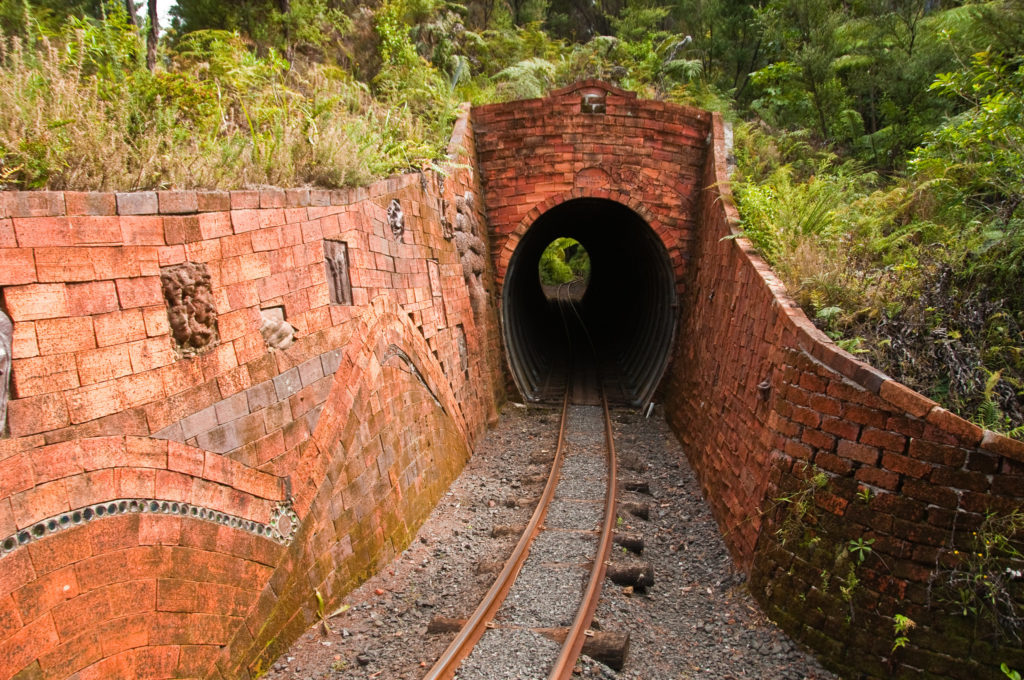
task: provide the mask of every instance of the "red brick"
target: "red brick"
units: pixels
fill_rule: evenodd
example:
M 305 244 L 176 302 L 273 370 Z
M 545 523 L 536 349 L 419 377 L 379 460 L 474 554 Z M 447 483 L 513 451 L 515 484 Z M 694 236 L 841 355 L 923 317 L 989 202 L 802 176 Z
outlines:
M 65 208 L 64 193 L 56 191 L 19 191 L 15 192 L 5 192 L 4 199 L 5 207 L 10 217 L 37 217 L 56 216 L 65 214 Z
M 144 277 L 127 279 L 117 279 L 116 284 L 121 307 L 126 309 L 136 307 L 140 307 L 163 304 L 163 294 L 161 289 L 159 276 Z
M 168 441 L 157 440 L 146 437 L 125 437 L 125 457 L 123 465 L 134 467 L 143 467 L 161 469 L 166 469 L 168 462 Z
M 168 469 L 194 476 L 202 476 L 205 461 L 204 452 L 193 447 L 173 442 L 168 442 Z
M 103 347 L 122 344 L 142 339 L 147 337 L 143 314 L 138 308 L 120 311 L 115 311 L 94 317 L 94 321 L 97 345 Z
M 122 216 L 120 220 L 121 238 L 125 245 L 165 246 L 163 219 L 157 216 Z
M 6 537 L 13 534 L 18 530 L 15 521 L 10 498 L 2 498 L 0 501 L 0 536 Z
M 71 422 L 76 424 L 86 422 L 121 411 L 124 407 L 121 394 L 115 381 L 110 381 L 79 388 L 67 393 L 67 407 Z
M 96 347 L 96 339 L 93 326 L 92 319 L 88 317 L 70 317 L 58 319 L 40 319 L 35 325 L 38 346 L 41 355 L 60 354 L 92 349 Z
M 73 564 L 92 556 L 90 544 L 76 531 L 64 530 L 29 544 L 28 549 L 35 571 L 39 576 Z
M 882 383 L 879 394 L 883 398 L 914 417 L 921 418 L 927 415 L 937 404 L 933 401 L 895 381 L 889 380 Z
M 35 283 L 36 279 L 36 272 L 35 261 L 32 249 L 16 248 L 0 248 L 0 286 L 10 286 Z
M 14 230 L 20 247 L 33 247 L 69 246 L 74 244 L 70 223 L 66 217 L 30 217 L 20 218 L 14 217 L 13 222 Z
M 177 357 L 171 346 L 170 338 L 164 337 L 154 337 L 131 343 L 128 348 L 130 355 L 132 368 L 136 372 L 148 371 L 172 364 L 176 361 Z
M 24 529 L 41 520 L 61 513 L 70 510 L 65 484 L 63 480 L 59 480 L 40 485 L 20 493 L 12 497 L 12 509 L 19 529 Z
M 936 407 L 931 410 L 926 417 L 926 421 L 957 437 L 962 442 L 971 446 L 976 446 L 981 442 L 983 435 L 982 428 L 944 409 Z
M 808 428 L 803 431 L 801 440 L 816 448 L 830 451 L 834 450 L 836 438 L 832 436 L 815 429 Z
M 83 468 L 80 461 L 80 443 L 73 441 L 59 443 L 37 448 L 29 452 L 29 457 L 31 461 L 35 480 L 37 484 L 71 476 L 83 472 Z
M 6 311 L 14 322 L 41 319 L 50 319 L 70 315 L 69 307 L 65 284 L 33 284 L 23 286 L 3 288 L 3 293 Z
M 161 376 L 158 371 L 148 371 L 123 377 L 117 381 L 117 385 L 121 402 L 126 409 L 140 406 L 164 399 L 166 395 Z
M 990 487 L 988 476 L 982 473 L 960 470 L 955 470 L 943 466 L 934 468 L 928 480 L 937 485 L 980 492 L 988 492 Z
M 898 453 L 902 453 L 906 449 L 907 439 L 905 436 L 869 427 L 865 427 L 862 432 L 859 441 L 863 444 L 874 446 Z
M 251 190 L 238 190 L 230 192 L 230 206 L 233 211 L 245 209 L 254 209 L 259 207 L 259 192 Z
M 13 598 L 8 594 L 4 594 L 0 596 L 0 640 L 6 639 L 22 628 L 23 623 Z
M 35 330 L 35 323 L 30 321 L 17 323 L 14 326 L 12 341 L 12 355 L 14 359 L 27 358 L 38 356 L 38 345 Z
M 152 498 L 155 494 L 155 485 L 156 471 L 152 469 L 132 468 L 123 468 L 117 470 L 118 495 L 127 498 Z
M 118 300 L 115 286 L 113 281 L 97 281 L 85 283 L 75 283 L 67 285 L 67 294 L 70 316 L 84 316 L 109 312 L 118 309 Z
M 1002 456 L 1015 459 L 1019 461 L 1024 461 L 1024 442 L 1018 440 L 1014 440 L 1007 437 L 987 430 L 980 445 L 982 449 L 993 452 Z
M 164 240 L 169 245 L 184 244 L 199 241 L 203 238 L 199 219 L 197 215 L 184 215 L 182 216 L 166 216 L 163 218 L 164 228 Z
M 39 663 L 47 677 L 62 678 L 72 677 L 76 672 L 99 661 L 104 656 L 98 636 L 94 631 L 90 630 L 63 643 L 51 652 L 40 657 Z
M 65 354 L 14 360 L 13 365 L 14 397 L 21 398 L 71 389 L 80 386 L 74 354 Z
M 3 557 L 3 569 L 0 569 L 0 593 L 12 593 L 31 583 L 37 579 L 28 551 L 22 550 L 17 550 Z
M 231 218 L 233 229 L 236 234 L 255 230 L 260 228 L 259 215 L 259 210 L 241 209 L 237 209 L 231 211 Z M 231 202 L 235 203 L 235 198 L 233 194 Z
M 19 631 L 9 638 L 0 642 L 0 659 L 5 660 L 4 669 L 20 670 L 34 660 L 55 648 L 59 642 L 58 636 L 51 616 L 45 616 L 32 621 Z
M 170 330 L 166 307 L 162 306 L 153 306 L 142 309 L 146 334 L 150 337 L 168 335 Z
M 908 478 L 903 482 L 902 493 L 909 498 L 918 500 L 948 508 L 956 508 L 958 504 L 957 494 L 951 489 L 915 479 Z
M 65 481 L 70 507 L 75 508 L 80 508 L 97 503 L 117 499 L 117 489 L 115 473 L 114 469 L 102 469 L 73 476 Z
M 127 347 L 122 345 L 115 346 L 80 352 L 76 354 L 79 374 L 82 385 L 88 385 L 118 378 L 132 373 L 132 364 Z
M 233 230 L 231 214 L 226 212 L 213 212 L 203 213 L 198 216 L 199 227 L 202 238 L 207 239 L 219 238 L 229 236 L 233 234 Z
M 89 257 L 84 248 L 40 248 L 35 249 L 36 272 L 39 282 L 46 282 L 90 281 L 101 277 L 97 273 L 95 260 Z
M 192 491 L 193 477 L 177 472 L 166 470 L 157 470 L 155 479 L 156 497 L 161 500 L 188 502 L 192 501 Z
M 66 641 L 80 634 L 82 630 L 88 630 L 91 626 L 110 618 L 110 606 L 108 597 L 105 587 L 81 594 L 77 597 L 56 606 L 52 611 L 53 621 L 62 640 Z
M 2 208 L 0 208 L 0 247 L 5 248 L 16 248 L 18 244 L 13 227 L 13 221 L 8 217 L 4 217 L 2 213 Z
M 793 458 L 804 460 L 811 460 L 813 456 L 813 452 L 811 448 L 805 445 L 799 443 L 791 439 L 787 439 L 784 445 L 784 450 L 786 454 Z
M 908 455 L 913 458 L 933 463 L 947 465 L 953 467 L 959 467 L 963 465 L 966 459 L 966 452 L 962 449 L 929 442 L 919 439 L 911 439 L 909 444 Z
M 193 213 L 198 211 L 198 202 L 196 192 L 192 191 L 157 191 L 159 212 L 165 214 Z
M 156 582 L 154 578 L 128 581 L 109 585 L 106 589 L 110 602 L 111 614 L 115 617 L 124 617 L 146 612 L 151 612 L 155 610 L 156 602 Z
M 879 460 L 880 452 L 877 448 L 854 443 L 847 440 L 839 440 L 837 448 L 837 455 L 857 461 L 872 466 L 877 465 Z
M 138 614 L 111 620 L 97 627 L 98 636 L 101 642 L 103 655 L 109 657 L 130 649 L 146 646 L 149 640 L 149 615 Z
M 196 193 L 198 210 L 204 212 L 227 211 L 231 210 L 231 198 L 229 193 L 225 191 L 200 191 Z
M 32 488 L 36 482 L 29 453 L 18 453 L 0 461 L 0 498 L 5 498 L 13 494 Z
M 868 467 L 862 467 L 855 472 L 855 479 L 860 482 L 876 487 L 893 491 L 899 489 L 900 477 L 897 473 L 881 469 Z
M 111 193 L 99 192 L 63 192 L 67 216 L 92 215 L 117 215 L 117 207 L 115 195 Z
M 791 419 L 796 422 L 805 426 L 815 428 L 819 426 L 821 422 L 821 417 L 817 412 L 803 407 L 798 406 L 793 408 Z
M 62 393 L 55 394 L 44 394 L 23 399 L 17 399 L 8 403 L 7 421 L 9 430 L 11 435 L 17 437 L 58 429 L 69 424 L 69 411 Z
M 180 517 L 146 514 L 140 516 L 139 531 L 139 545 L 178 545 L 180 537 L 182 520 Z
M 115 245 L 121 243 L 121 227 L 119 218 L 115 216 L 75 216 L 69 218 L 72 241 L 78 245 Z
M 848 459 L 842 458 L 834 454 L 823 451 L 819 451 L 814 457 L 813 461 L 815 465 L 829 472 L 839 475 L 846 475 L 854 468 Z
M 89 541 L 91 542 L 93 554 L 98 556 L 117 551 L 128 551 L 138 547 L 138 529 L 140 514 L 124 514 L 95 519 L 86 526 Z M 121 571 L 116 578 L 112 578 L 109 582 L 122 581 L 137 577 L 138 572 L 133 569 L 132 559 L 129 553 L 124 552 L 124 559 L 119 565 Z M 152 577 L 157 571 L 154 565 L 149 565 L 148 575 Z M 111 560 L 108 556 L 108 568 Z
M 885 412 L 859 406 L 851 405 L 847 405 L 843 414 L 843 418 L 863 425 L 868 425 L 880 429 L 884 428 L 887 417 Z

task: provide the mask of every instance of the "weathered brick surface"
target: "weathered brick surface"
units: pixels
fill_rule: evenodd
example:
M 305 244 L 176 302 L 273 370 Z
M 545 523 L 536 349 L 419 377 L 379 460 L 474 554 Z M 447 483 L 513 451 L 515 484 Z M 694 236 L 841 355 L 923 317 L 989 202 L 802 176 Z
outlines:
M 551 93 L 547 98 L 477 107 L 472 110 L 480 167 L 486 178 L 486 201 L 496 278 L 500 285 L 519 240 L 541 214 L 563 202 L 581 197 L 604 198 L 619 201 L 641 215 L 664 243 L 681 287 L 697 224 L 697 179 L 701 176 L 710 115 L 705 111 L 638 99 L 632 94 L 596 81 L 586 81 Z M 604 94 L 605 113 L 591 114 L 581 112 L 581 100 L 585 93 Z
M 750 574 L 752 592 L 787 631 L 822 654 L 828 663 L 849 677 L 907 677 L 1000 678 L 999 663 L 1024 664 L 1019 645 L 1002 646 L 1000 654 L 989 656 L 978 651 L 988 631 L 943 605 L 942 587 L 957 551 L 968 549 L 985 512 L 1022 509 L 1024 446 L 968 423 L 840 350 L 810 323 L 745 239 L 724 237 L 736 234 L 736 214 L 728 188 L 722 130 L 716 120 L 713 150 L 704 169 L 698 234 L 685 287 L 687 294 L 676 357 L 662 390 L 669 418 L 683 442 L 736 562 Z M 892 616 L 906 614 L 918 624 L 904 649 L 892 650 Z M 793 524 L 790 498 L 809 493 L 815 498 L 812 510 Z M 861 565 L 850 551 L 851 541 L 868 541 L 871 549 Z M 848 599 L 841 590 L 851 563 L 860 582 Z M 828 480 L 821 489 L 807 481 L 822 471 Z
M 352 191 L 150 192 L 131 194 L 0 194 L 0 295 L 15 325 L 12 399 L 8 409 L 9 437 L 0 441 L 0 542 L 14 535 L 17 546 L 0 554 L 0 680 L 24 673 L 49 678 L 245 676 L 300 632 L 296 624 L 315 610 L 314 587 L 333 603 L 407 542 L 468 456 L 469 448 L 494 414 L 502 393 L 494 309 L 474 316 L 456 248 L 441 226 L 438 175 L 397 177 Z M 195 356 L 181 356 L 173 349 L 158 268 L 187 261 L 207 264 L 220 325 L 219 344 Z M 322 241 L 325 237 L 348 244 L 353 305 L 331 305 Z M 470 166 L 475 142 L 465 114 L 451 143 L 456 164 L 445 178 L 449 192 L 482 191 Z M 287 499 L 301 523 L 289 548 L 241 527 L 216 523 L 217 512 L 238 522 L 269 523 Z M 270 350 L 260 333 L 261 307 L 283 306 L 287 321 L 297 330 L 291 347 Z M 167 511 L 99 516 L 94 509 L 125 498 L 167 503 Z M 401 243 L 390 234 L 385 210 L 392 199 L 400 200 L 408 217 Z M 458 326 L 464 329 L 471 361 L 468 373 L 460 369 Z M 427 261 L 439 262 L 441 289 L 432 296 Z M 20 545 L 18 535 L 38 529 L 41 534 Z M 368 466 L 350 477 L 355 459 Z M 172 502 L 195 511 L 173 514 Z

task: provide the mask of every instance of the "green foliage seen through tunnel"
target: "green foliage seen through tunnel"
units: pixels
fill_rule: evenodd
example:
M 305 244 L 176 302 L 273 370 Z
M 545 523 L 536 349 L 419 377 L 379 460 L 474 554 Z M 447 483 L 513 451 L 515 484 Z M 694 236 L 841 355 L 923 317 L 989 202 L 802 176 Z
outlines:
M 563 238 L 554 239 L 545 249 L 541 256 L 538 268 L 540 280 L 543 285 L 555 285 L 567 283 L 578 280 L 589 281 L 590 271 L 590 259 L 588 253 L 579 242 L 571 238 Z

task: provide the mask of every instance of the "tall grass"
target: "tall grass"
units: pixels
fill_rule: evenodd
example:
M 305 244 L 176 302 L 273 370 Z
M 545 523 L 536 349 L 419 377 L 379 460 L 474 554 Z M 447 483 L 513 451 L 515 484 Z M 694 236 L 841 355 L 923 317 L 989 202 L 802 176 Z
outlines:
M 440 95 L 415 111 L 394 95 L 387 102 L 373 98 L 369 89 L 340 70 L 314 64 L 295 69 L 273 52 L 260 58 L 235 34 L 209 30 L 183 40 L 164 68 L 150 74 L 139 60 L 141 45 L 131 28 L 109 19 L 101 24 L 76 23 L 59 38 L 38 37 L 25 41 L 15 37 L 0 39 L 0 174 L 9 189 L 135 190 L 157 188 L 235 188 L 260 185 L 341 187 L 363 184 L 374 178 L 427 163 L 442 154 L 447 136 L 438 132 L 450 124 L 455 105 Z

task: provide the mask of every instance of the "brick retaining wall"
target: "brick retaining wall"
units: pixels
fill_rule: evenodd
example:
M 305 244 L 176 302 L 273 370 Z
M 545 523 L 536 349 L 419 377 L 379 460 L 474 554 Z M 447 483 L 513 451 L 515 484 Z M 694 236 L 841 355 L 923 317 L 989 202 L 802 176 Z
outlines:
M 736 563 L 750 575 L 750 588 L 771 617 L 847 677 L 1002 678 L 999 663 L 1024 669 L 1020 643 L 1001 638 L 972 617 L 959 616 L 947 584 L 961 552 L 976 548 L 973 535 L 987 512 L 1005 513 L 1024 508 L 1024 443 L 981 430 L 839 349 L 806 318 L 747 240 L 737 237 L 737 216 L 728 187 L 721 119 L 715 116 L 714 153 L 708 155 L 701 201 L 701 230 L 696 244 L 676 356 L 663 391 L 669 418 L 684 443 Z M 917 623 L 904 647 L 894 649 L 893 615 L 905 615 Z M 1021 580 L 1008 578 L 1008 593 L 1022 606 Z M 806 513 L 795 511 L 799 499 L 808 500 Z
M 451 225 L 456 219 L 455 198 L 469 191 L 480 197 L 472 130 L 465 113 L 456 126 L 451 148 L 455 163 L 447 177 L 433 172 L 400 176 L 355 190 L 170 191 L 129 193 L 19 192 L 0 193 L 0 281 L 3 308 L 14 321 L 12 398 L 8 410 L 8 437 L 0 440 L 0 678 L 247 677 L 256 674 L 315 619 L 317 590 L 329 606 L 405 546 L 466 459 L 501 398 L 494 306 L 474 309 Z M 168 317 L 169 298 L 184 312 Z

